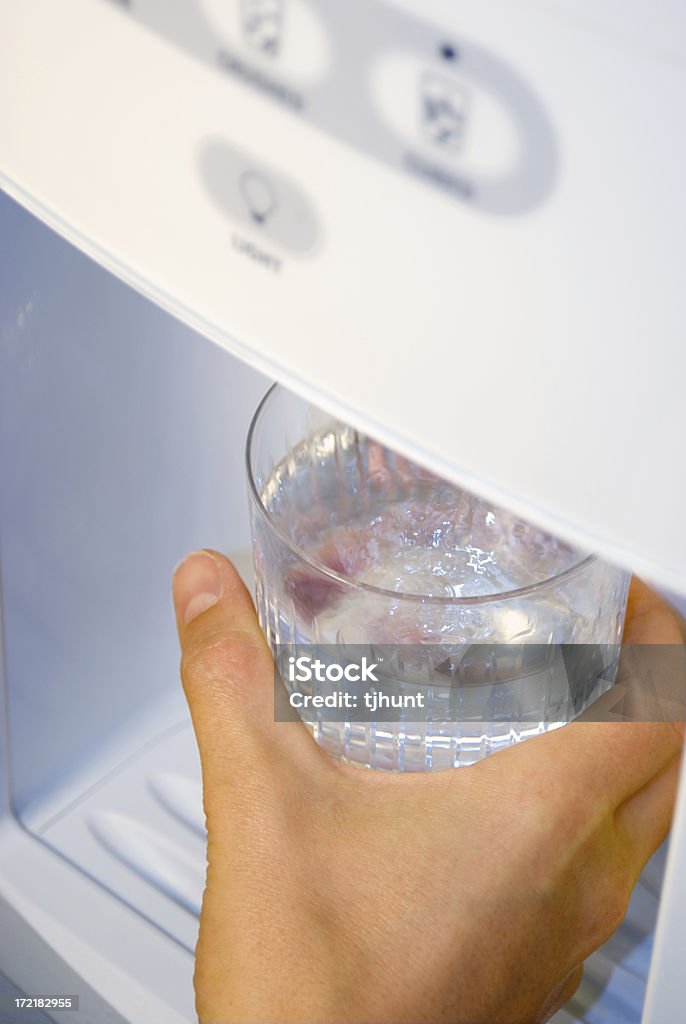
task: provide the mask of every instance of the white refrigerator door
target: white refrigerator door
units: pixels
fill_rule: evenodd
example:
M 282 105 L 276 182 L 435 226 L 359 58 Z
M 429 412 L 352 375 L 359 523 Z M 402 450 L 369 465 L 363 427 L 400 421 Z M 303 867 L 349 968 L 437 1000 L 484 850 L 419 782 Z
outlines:
M 686 71 L 678 56 L 684 25 L 670 4 L 670 50 L 647 30 L 653 5 L 633 3 L 624 23 L 606 4 L 599 18 L 574 17 L 569 4 L 489 2 L 299 3 L 295 42 L 241 36 L 238 3 L 77 0 L 5 0 L 0 11 L 0 180 L 11 193 L 108 267 L 229 350 L 430 467 L 675 590 L 686 590 L 685 476 L 682 471 L 686 405 L 683 401 L 686 240 L 686 140 L 674 117 L 686 104 Z

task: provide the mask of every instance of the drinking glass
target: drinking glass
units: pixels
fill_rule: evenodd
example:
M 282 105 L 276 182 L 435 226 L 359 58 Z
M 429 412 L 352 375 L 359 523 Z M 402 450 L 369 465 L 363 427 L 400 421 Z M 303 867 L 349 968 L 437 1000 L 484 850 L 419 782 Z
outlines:
M 468 765 L 504 747 L 566 723 L 580 714 L 614 682 L 625 613 L 629 574 L 440 478 L 276 384 L 256 411 L 248 437 L 247 459 L 258 615 L 287 689 L 294 690 L 285 670 L 287 657 L 307 649 L 357 662 L 365 651 L 402 695 L 423 694 L 421 714 L 404 710 L 386 714 L 312 711 L 302 715 L 317 739 L 331 754 L 368 767 L 397 770 L 427 770 Z

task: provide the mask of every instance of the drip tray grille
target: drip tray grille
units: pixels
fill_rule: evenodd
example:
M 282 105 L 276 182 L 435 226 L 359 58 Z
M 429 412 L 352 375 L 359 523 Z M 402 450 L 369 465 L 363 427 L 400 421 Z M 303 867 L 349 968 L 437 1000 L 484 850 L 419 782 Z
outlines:
M 205 875 L 205 836 L 199 761 L 191 723 L 184 723 L 153 742 L 41 830 L 43 840 L 189 950 L 194 950 Z

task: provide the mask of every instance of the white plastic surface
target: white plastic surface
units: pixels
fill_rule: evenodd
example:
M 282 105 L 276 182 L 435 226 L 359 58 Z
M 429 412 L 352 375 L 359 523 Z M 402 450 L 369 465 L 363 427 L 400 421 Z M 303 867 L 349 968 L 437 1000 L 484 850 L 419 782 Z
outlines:
M 98 259 L 227 348 L 403 451 L 491 498 L 676 590 L 686 590 L 686 539 L 681 512 L 686 496 L 681 464 L 686 411 L 681 395 L 686 357 L 682 339 L 686 222 L 686 144 L 673 116 L 686 102 L 686 74 L 678 64 L 605 31 L 595 32 L 534 3 L 431 4 L 451 28 L 518 69 L 543 101 L 557 135 L 561 171 L 551 197 L 534 212 L 510 217 L 487 215 L 331 139 L 248 86 L 190 58 L 102 0 L 6 0 L 0 22 L 0 162 L 5 186 Z M 217 211 L 198 174 L 197 150 L 208 137 L 224 136 L 297 182 L 320 217 L 323 241 L 315 257 L 299 258 L 245 230 L 249 245 L 236 246 L 236 225 Z M 264 249 L 279 267 L 255 256 Z
M 139 913 L 135 912 L 38 838 L 21 827 L 12 813 L 8 741 L 13 739 L 6 716 L 8 682 L 4 674 L 5 640 L 0 634 L 0 969 L 22 994 L 79 994 L 79 1024 L 194 1024 L 196 1020 L 192 987 L 193 955 Z M 55 1020 L 65 1016 L 58 1012 Z
M 197 924 L 205 878 L 205 836 L 197 746 L 188 720 L 181 727 L 151 739 L 146 746 L 44 828 L 40 830 L 41 839 L 192 953 L 197 937 Z
M 193 956 L 158 929 L 37 839 L 24 831 L 11 819 L 0 820 L 0 934 L 11 937 L 11 942 L 2 942 L 2 968 L 8 977 L 27 994 L 42 989 L 80 995 L 79 1021 L 83 1024 L 195 1024 L 192 980 Z
M 655 955 L 647 992 L 643 1024 L 670 1024 L 683 1020 L 686 1003 L 686 923 L 684 917 L 686 906 L 686 759 L 682 767 L 680 789 L 664 883 L 663 896 L 655 939 Z
M 186 719 L 186 706 L 178 679 L 178 648 L 169 587 L 174 566 L 188 550 L 205 546 L 247 549 L 250 544 L 244 458 L 245 438 L 252 413 L 269 382 L 158 309 L 0 195 L 0 237 L 11 238 L 11 246 L 0 245 L 0 438 L 0 528 L 14 809 L 25 824 L 39 827 L 156 735 Z
M 686 54 L 686 8 L 681 0 L 599 0 L 527 0 L 542 8 L 562 12 L 574 20 L 581 21 L 610 34 L 615 38 L 628 41 L 642 48 L 652 47 L 660 59 L 683 59 Z

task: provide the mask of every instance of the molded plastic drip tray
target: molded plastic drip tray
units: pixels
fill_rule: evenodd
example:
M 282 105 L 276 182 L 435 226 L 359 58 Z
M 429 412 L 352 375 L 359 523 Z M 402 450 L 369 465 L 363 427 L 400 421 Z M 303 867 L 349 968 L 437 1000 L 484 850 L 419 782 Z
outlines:
M 39 834 L 43 840 L 189 950 L 194 950 L 205 875 L 205 834 L 199 763 L 195 739 L 190 721 L 168 732 L 109 776 Z

